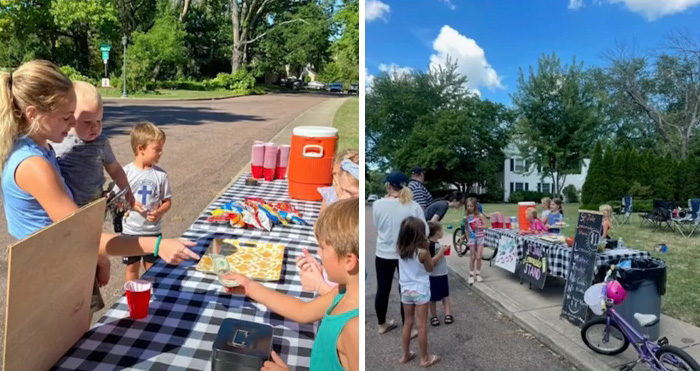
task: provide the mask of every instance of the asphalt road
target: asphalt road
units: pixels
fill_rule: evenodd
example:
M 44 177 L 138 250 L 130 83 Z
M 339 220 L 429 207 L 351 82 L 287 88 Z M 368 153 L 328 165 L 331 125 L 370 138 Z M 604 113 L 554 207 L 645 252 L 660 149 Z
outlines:
M 545 369 L 570 370 L 574 367 L 497 311 L 457 279 L 450 274 L 449 285 L 455 323 L 448 325 L 442 324 L 437 327 L 428 326 L 428 353 L 441 355 L 442 359 L 433 369 L 511 369 L 526 370 Z M 418 356 L 409 365 L 400 365 L 398 361 L 402 355 L 400 327 L 383 335 L 377 334 L 377 320 L 374 305 L 376 290 L 375 254 L 376 230 L 372 220 L 371 206 L 366 206 L 366 225 L 365 243 L 366 265 L 369 277 L 366 283 L 365 301 L 366 305 L 365 332 L 365 365 L 367 370 L 396 370 L 421 369 Z M 398 283 L 395 278 L 387 318 L 394 318 L 400 325 Z M 412 350 L 419 355 L 417 340 L 412 340 Z M 445 315 L 441 310 L 442 304 L 438 304 L 438 313 L 442 323 Z
M 170 238 L 178 238 L 230 180 L 250 159 L 251 146 L 254 140 L 269 140 L 290 122 L 303 112 L 315 105 L 333 97 L 320 94 L 272 94 L 268 95 L 240 97 L 222 100 L 184 101 L 109 100 L 105 102 L 104 131 L 108 136 L 117 159 L 123 166 L 134 160 L 129 141 L 129 131 L 133 124 L 142 121 L 152 121 L 166 132 L 164 152 L 159 165 L 168 173 L 174 197 L 172 208 L 164 218 L 163 228 L 164 236 Z M 120 258 L 113 257 L 110 284 L 101 290 L 107 308 L 93 316 L 93 324 L 123 294 L 124 268 Z M 7 267 L 7 249 L 0 249 L 0 340 L 4 335 Z M 15 241 L 8 233 L 4 214 L 0 221 L 0 246 L 6 246 Z M 112 225 L 105 223 L 105 231 L 112 232 Z M 3 345 L 0 341 L 0 358 Z M 0 197 L 0 210 L 2 210 L 2 201 Z

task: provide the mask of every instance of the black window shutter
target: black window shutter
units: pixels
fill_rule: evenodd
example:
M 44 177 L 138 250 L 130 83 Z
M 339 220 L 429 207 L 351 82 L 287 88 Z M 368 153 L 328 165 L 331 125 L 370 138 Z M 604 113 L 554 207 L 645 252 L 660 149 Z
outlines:
M 542 191 L 541 186 L 542 188 L 542 183 L 538 183 L 538 192 L 541 192 Z
M 513 193 L 514 191 L 514 183 L 512 182 L 510 182 L 510 192 Z M 512 165 L 512 162 L 511 163 Z
M 525 191 L 528 191 L 529 189 L 529 183 L 525 183 Z
M 513 172 L 514 170 L 514 159 L 510 159 L 510 171 Z

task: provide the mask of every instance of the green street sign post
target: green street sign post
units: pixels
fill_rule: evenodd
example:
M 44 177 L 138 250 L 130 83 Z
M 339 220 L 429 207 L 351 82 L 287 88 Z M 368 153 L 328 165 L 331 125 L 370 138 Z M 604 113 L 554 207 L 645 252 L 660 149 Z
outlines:
M 109 87 L 108 68 L 109 53 L 111 49 L 111 45 L 109 44 L 103 43 L 101 44 L 100 45 L 100 50 L 102 54 L 102 58 L 105 66 L 105 74 L 103 79 L 102 80 L 102 86 L 105 87 Z

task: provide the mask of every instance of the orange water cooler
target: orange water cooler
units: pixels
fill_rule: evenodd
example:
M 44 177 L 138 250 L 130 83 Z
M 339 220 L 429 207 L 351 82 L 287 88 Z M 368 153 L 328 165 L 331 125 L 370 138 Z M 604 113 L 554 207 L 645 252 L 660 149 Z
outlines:
M 332 167 L 338 139 L 338 130 L 331 127 L 309 126 L 301 126 L 293 130 L 289 156 L 288 175 L 288 192 L 290 197 L 295 199 L 313 201 L 320 201 L 322 198 L 316 188 L 332 185 Z
M 518 202 L 518 223 L 520 231 L 530 229 L 529 223 L 526 212 L 528 208 L 536 208 L 536 202 Z

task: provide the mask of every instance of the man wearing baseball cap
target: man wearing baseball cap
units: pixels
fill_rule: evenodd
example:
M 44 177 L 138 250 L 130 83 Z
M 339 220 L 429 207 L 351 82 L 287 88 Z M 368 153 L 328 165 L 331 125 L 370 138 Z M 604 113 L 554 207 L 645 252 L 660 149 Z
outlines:
M 414 167 L 412 171 L 411 179 L 408 185 L 413 194 L 413 198 L 424 210 L 433 202 L 433 198 L 429 191 L 426 188 L 423 183 L 425 180 L 425 175 L 423 169 L 420 167 Z

